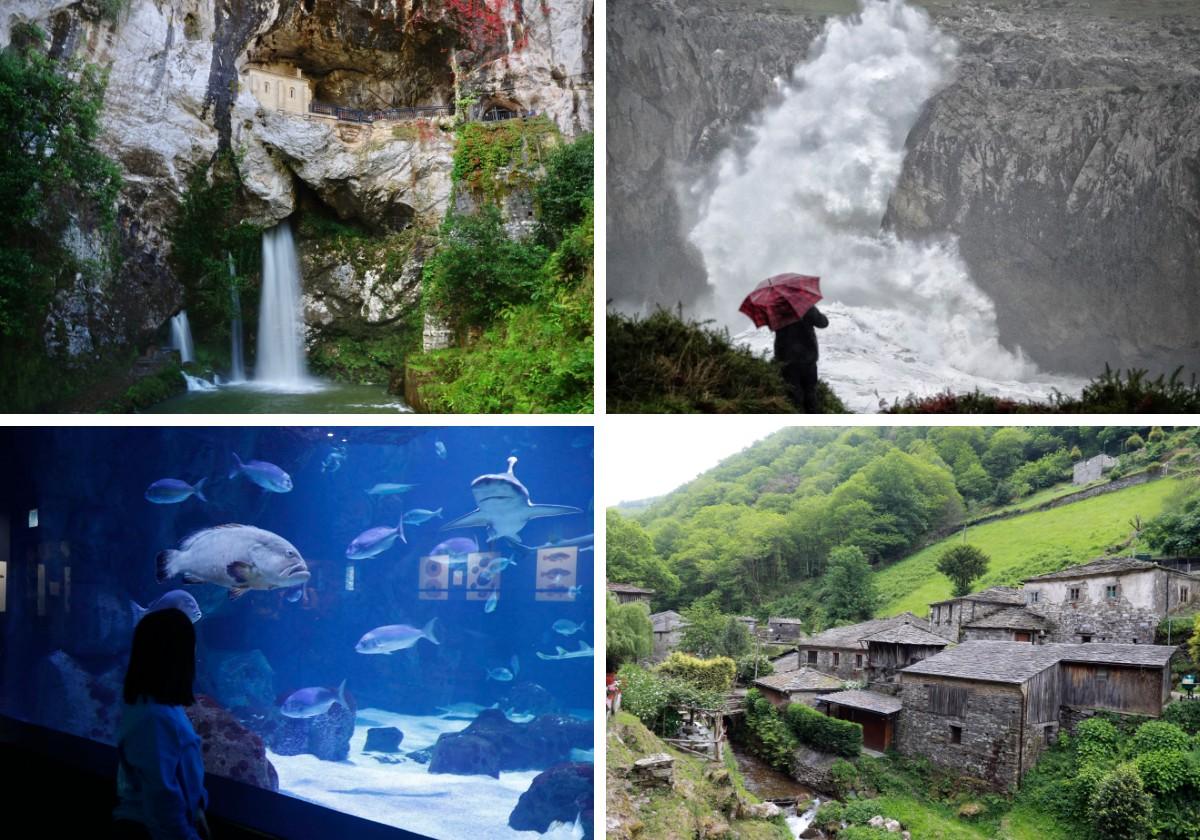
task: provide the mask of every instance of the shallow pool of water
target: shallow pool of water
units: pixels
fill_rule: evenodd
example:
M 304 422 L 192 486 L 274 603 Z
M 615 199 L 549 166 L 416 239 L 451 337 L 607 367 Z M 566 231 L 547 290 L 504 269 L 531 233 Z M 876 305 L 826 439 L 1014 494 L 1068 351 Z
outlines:
M 250 383 L 222 385 L 213 390 L 190 391 L 147 409 L 147 413 L 406 413 L 413 411 L 399 396 L 388 393 L 382 385 L 360 385 L 314 380 L 314 385 L 304 389 L 286 390 L 266 388 Z

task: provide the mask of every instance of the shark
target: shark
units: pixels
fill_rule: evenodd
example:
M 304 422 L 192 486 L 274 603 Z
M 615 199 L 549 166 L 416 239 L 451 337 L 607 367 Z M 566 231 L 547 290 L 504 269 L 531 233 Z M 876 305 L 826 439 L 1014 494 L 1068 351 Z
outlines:
M 594 650 L 586 642 L 580 641 L 580 646 L 578 650 L 569 652 L 560 646 L 556 647 L 557 654 L 547 654 L 537 651 L 536 654 L 541 660 L 561 660 L 579 658 L 591 658 L 594 654 Z
M 441 530 L 472 527 L 486 527 L 488 542 L 504 537 L 520 546 L 519 532 L 532 519 L 578 513 L 583 512 L 578 508 L 570 506 L 532 503 L 528 489 L 515 477 L 514 467 L 518 459 L 511 455 L 507 460 L 508 468 L 506 473 L 481 475 L 472 481 L 471 490 L 477 505 L 475 510 L 444 525 Z

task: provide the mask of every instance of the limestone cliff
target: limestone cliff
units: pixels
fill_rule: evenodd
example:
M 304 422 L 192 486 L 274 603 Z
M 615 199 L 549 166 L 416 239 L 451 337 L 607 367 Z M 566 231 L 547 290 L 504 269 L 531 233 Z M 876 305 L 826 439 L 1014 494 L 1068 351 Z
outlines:
M 931 100 L 908 138 L 906 161 L 883 224 L 908 239 L 955 234 L 973 279 L 996 303 L 1003 342 L 1020 345 L 1045 368 L 1094 375 L 1105 365 L 1200 368 L 1200 162 L 1200 6 L 1166 0 L 1134 4 L 1075 0 L 927 0 L 921 3 L 960 44 L 957 78 Z M 826 14 L 852 12 L 854 4 L 799 0 L 765 9 L 724 4 L 617 0 L 608 5 L 609 296 L 622 308 L 693 301 L 705 293 L 705 268 L 685 239 L 693 204 L 685 188 L 702 176 L 718 151 L 737 142 L 747 121 L 770 101 L 777 80 L 803 59 Z
M 60 289 L 45 328 L 47 351 L 70 361 L 91 359 L 109 349 L 147 346 L 161 339 L 164 322 L 184 305 L 183 288 L 170 271 L 168 231 L 191 173 L 225 149 L 234 154 L 246 195 L 248 220 L 266 226 L 288 217 L 301 205 L 300 194 L 315 198 L 337 217 L 385 238 L 412 227 L 434 231 L 449 203 L 455 115 L 477 116 L 492 107 L 546 114 L 567 137 L 591 130 L 591 0 L 555 0 L 532 5 L 516 0 L 133 0 L 100 3 L 95 0 L 11 0 L 0 13 L 0 45 L 8 43 L 14 23 L 31 20 L 51 36 L 53 55 L 78 57 L 108 70 L 101 147 L 120 164 L 124 181 L 117 212 L 121 267 L 116 276 L 82 277 Z M 317 272 L 320 288 L 306 289 L 306 305 L 318 328 L 334 312 L 361 312 L 365 323 L 389 322 L 395 301 L 415 299 L 414 279 L 419 277 L 424 246 L 406 249 L 410 260 L 385 281 L 359 272 L 353 259 Z M 284 64 L 302 73 L 317 101 L 342 108 L 367 109 L 425 106 L 429 119 L 353 122 L 264 108 L 247 85 L 247 67 L 264 63 Z M 73 235 L 72 249 L 85 253 L 96 246 L 86 228 Z

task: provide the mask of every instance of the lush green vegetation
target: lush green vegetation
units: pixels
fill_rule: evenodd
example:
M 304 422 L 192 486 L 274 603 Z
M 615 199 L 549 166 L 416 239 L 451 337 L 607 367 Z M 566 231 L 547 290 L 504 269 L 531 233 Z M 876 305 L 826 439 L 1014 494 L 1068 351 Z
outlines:
M 723 706 L 727 689 L 713 690 L 711 683 L 699 684 L 688 679 L 655 669 L 646 669 L 633 664 L 625 664 L 617 671 L 621 687 L 623 708 L 640 719 L 648 728 L 665 737 L 673 737 L 681 724 L 680 708 L 689 706 L 706 709 L 717 709 Z M 729 682 L 732 682 L 733 663 L 728 661 Z
M 1058 394 L 1050 402 L 1018 401 L 984 394 L 979 391 L 963 394 L 944 393 L 930 397 L 909 396 L 894 403 L 890 413 L 955 413 L 960 414 L 995 413 L 1180 413 L 1200 411 L 1200 390 L 1194 373 L 1186 382 L 1180 367 L 1169 376 L 1161 375 L 1152 378 L 1146 370 L 1113 371 L 1106 366 L 1105 372 L 1086 385 L 1079 397 Z
M 938 557 L 937 570 L 949 579 L 953 585 L 952 594 L 956 597 L 967 595 L 972 591 L 972 583 L 987 572 L 989 561 L 988 555 L 974 545 L 960 544 L 947 549 Z
M 531 179 L 538 212 L 537 235 L 515 240 L 506 232 L 496 200 L 505 193 L 482 188 L 488 184 L 515 187 L 501 173 L 526 172 L 541 159 L 541 143 L 530 146 L 530 128 L 468 124 L 462 126 L 455 158 L 456 188 L 471 190 L 482 205 L 474 214 L 448 213 L 437 253 L 425 263 L 424 305 L 454 326 L 461 346 L 410 358 L 410 370 L 420 377 L 422 400 L 428 410 L 464 413 L 527 412 L 584 413 L 592 411 L 594 375 L 593 284 L 592 138 L 590 134 L 554 148 L 545 158 L 545 178 Z M 518 148 L 524 150 L 521 166 L 515 165 Z M 531 160 L 531 149 L 537 149 L 538 160 Z
M 120 184 L 118 167 L 95 147 L 106 80 L 99 68 L 73 60 L 54 60 L 45 55 L 46 34 L 33 25 L 18 23 L 12 27 L 11 44 L 0 52 L 0 204 L 5 210 L 0 216 L 0 357 L 5 358 L 0 375 L 0 403 L 9 411 L 29 411 L 44 407 L 69 394 L 88 378 L 82 371 L 64 371 L 62 363 L 48 358 L 42 334 L 47 309 L 57 288 L 81 278 L 90 285 L 104 285 L 116 270 L 115 203 Z M 95 235 L 68 235 L 73 227 L 94 229 Z
M 666 677 L 679 679 L 692 685 L 703 692 L 722 693 L 727 692 L 733 685 L 736 667 L 734 661 L 728 657 L 720 656 L 708 659 L 701 659 L 676 651 L 656 668 L 657 673 Z
M 745 725 L 751 750 L 770 765 L 784 772 L 790 772 L 794 752 L 802 744 L 821 751 L 848 757 L 858 757 L 862 748 L 862 728 L 860 724 L 829 717 L 804 704 L 792 703 L 782 713 L 759 693 L 758 689 L 751 688 L 746 695 Z
M 756 356 L 747 348 L 733 345 L 727 330 L 716 330 L 703 323 L 692 322 L 661 309 L 646 318 L 609 313 L 607 317 L 606 398 L 609 412 L 620 413 L 793 413 L 802 410 L 792 403 L 776 364 Z M 823 413 L 845 413 L 845 407 L 822 380 L 819 385 Z
M 793 703 L 788 705 L 783 716 L 790 729 L 802 743 L 824 752 L 853 758 L 861 753 L 863 742 L 863 730 L 860 724 L 830 717 L 804 704 Z
M 609 594 L 606 601 L 606 654 L 610 672 L 617 665 L 624 662 L 633 662 L 649 657 L 653 650 L 653 628 L 644 605 L 635 603 L 621 605 L 613 595 Z

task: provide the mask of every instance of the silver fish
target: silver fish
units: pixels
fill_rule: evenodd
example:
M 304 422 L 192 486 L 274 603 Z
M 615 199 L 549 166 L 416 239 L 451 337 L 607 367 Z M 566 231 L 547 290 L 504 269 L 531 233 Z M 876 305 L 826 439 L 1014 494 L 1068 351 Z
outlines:
M 504 682 L 513 680 L 519 671 L 519 664 L 518 657 L 514 654 L 510 661 L 511 669 L 502 667 L 486 669 L 487 679 L 492 679 Z
M 443 508 L 438 508 L 435 512 L 427 509 L 413 509 L 404 513 L 402 520 L 404 525 L 417 525 L 422 524 L 434 518 L 441 518 Z
M 446 459 L 448 453 L 445 444 L 440 439 L 436 439 L 434 444 L 434 448 L 437 455 L 440 459 Z
M 393 495 L 405 493 L 419 485 L 413 484 L 387 483 L 377 483 L 371 488 L 365 491 L 368 495 Z
M 422 638 L 434 644 L 440 644 L 435 634 L 436 616 L 420 629 L 407 625 L 390 625 L 378 627 L 365 634 L 357 644 L 355 650 L 362 654 L 389 654 L 412 647 Z
M 156 481 L 150 485 L 145 492 L 145 498 L 149 501 L 156 504 L 174 504 L 183 502 L 192 495 L 204 502 L 208 501 L 201 491 L 207 478 L 200 479 L 194 486 L 178 479 L 168 478 Z
M 584 629 L 585 621 L 577 624 L 567 619 L 559 619 L 553 623 L 552 628 L 554 631 L 562 635 L 571 635 Z
M 513 469 L 518 458 L 509 456 L 507 473 L 481 475 L 472 482 L 471 489 L 477 506 L 475 510 L 445 525 L 442 530 L 469 527 L 487 527 L 489 542 L 504 537 L 518 543 L 519 532 L 531 519 L 577 513 L 581 513 L 580 509 L 569 506 L 534 504 L 530 499 L 529 492 L 515 476 Z
M 243 463 L 235 451 L 233 457 L 236 463 L 228 476 L 231 480 L 240 474 L 244 476 L 255 484 L 270 492 L 283 493 L 290 492 L 293 488 L 293 483 L 291 477 L 279 467 L 269 462 L 253 460 Z
M 201 530 L 185 538 L 177 549 L 163 550 L 156 557 L 156 578 L 160 584 L 179 574 L 187 584 L 210 583 L 229 588 L 230 598 L 237 598 L 250 589 L 266 590 L 300 585 L 312 576 L 297 549 L 283 537 L 256 527 L 238 524 L 225 524 Z
M 494 612 L 498 604 L 498 592 L 493 591 L 489 596 L 485 604 L 484 609 L 485 614 Z
M 406 542 L 403 530 L 403 520 L 395 527 L 379 526 L 363 532 L 356 537 L 347 548 L 345 554 L 348 559 L 365 559 L 376 556 L 391 547 L 398 538 L 402 543 Z
M 281 706 L 280 713 L 286 717 L 295 718 L 309 718 L 318 716 L 327 712 L 336 702 L 349 710 L 344 694 L 346 681 L 344 679 L 335 693 L 329 689 L 322 687 L 311 687 L 300 689 L 289 696 Z
M 177 589 L 168 592 L 150 603 L 148 607 L 143 607 L 134 601 L 130 601 L 135 625 L 147 613 L 170 608 L 177 609 L 187 615 L 194 625 L 204 616 L 195 598 L 189 593 L 184 590 Z

